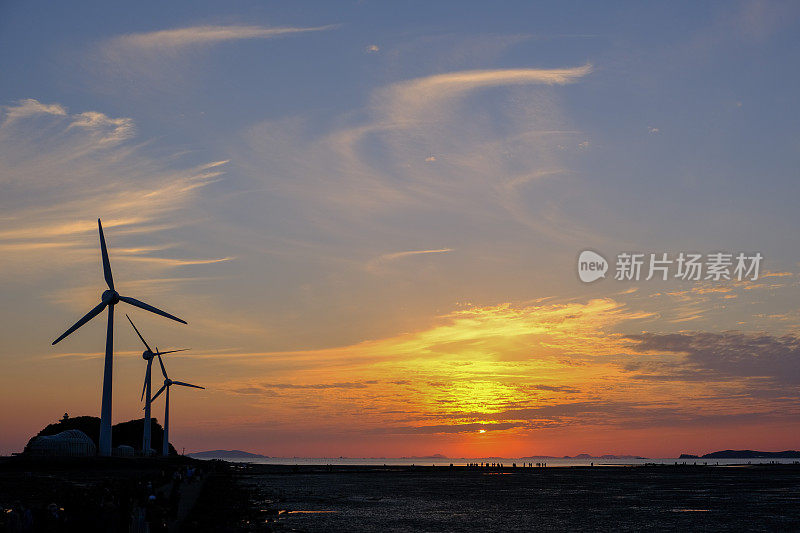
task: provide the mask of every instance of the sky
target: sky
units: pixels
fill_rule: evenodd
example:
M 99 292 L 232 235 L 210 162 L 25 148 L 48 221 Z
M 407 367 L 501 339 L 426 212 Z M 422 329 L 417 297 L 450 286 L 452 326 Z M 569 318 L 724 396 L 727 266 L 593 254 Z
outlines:
M 57 3 L 11 0 L 0 8 L 0 455 L 20 451 L 31 435 L 63 415 L 99 415 L 105 327 L 103 314 L 54 347 L 51 342 L 97 303 L 104 288 L 96 221 L 102 218 L 117 290 L 186 319 L 184 326 L 121 303 L 116 313 L 113 422 L 141 417 L 142 346 L 123 316 L 127 312 L 153 346 L 192 349 L 164 357 L 171 377 L 207 387 L 172 391 L 170 437 L 177 450 L 240 449 L 274 456 L 391 457 L 442 454 L 452 457 L 618 454 L 664 457 L 726 449 L 798 449 L 800 413 L 799 167 L 800 6 L 793 2 L 285 2 Z M 615 279 L 619 253 L 639 253 L 676 260 L 680 253 L 762 255 L 758 276 L 722 278 Z M 583 250 L 598 252 L 609 264 L 605 278 L 582 283 L 576 259 Z M 153 413 L 164 418 L 160 398 Z

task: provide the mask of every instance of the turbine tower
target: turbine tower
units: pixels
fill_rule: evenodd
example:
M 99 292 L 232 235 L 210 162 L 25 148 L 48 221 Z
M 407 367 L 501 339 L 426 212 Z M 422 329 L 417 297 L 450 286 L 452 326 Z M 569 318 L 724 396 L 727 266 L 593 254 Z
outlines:
M 157 355 L 164 378 L 164 384 L 153 397 L 152 400 L 155 400 L 160 394 L 166 390 L 164 425 L 162 448 L 162 454 L 164 457 L 168 457 L 169 445 L 168 439 L 169 429 L 169 407 L 170 387 L 173 385 L 177 385 L 202 389 L 206 388 L 199 386 L 183 382 L 171 380 L 168 376 L 162 359 L 160 355 Z
M 149 456 L 151 448 L 151 368 L 154 357 L 187 350 L 187 349 L 172 350 L 160 352 L 156 346 L 156 352 L 153 352 L 146 341 L 128 315 L 126 313 L 126 317 L 131 324 L 140 339 L 146 348 L 142 355 L 143 359 L 147 362 L 146 370 L 141 400 L 145 399 L 145 413 L 143 429 L 142 453 Z
M 56 344 L 103 311 L 107 306 L 108 310 L 107 332 L 105 352 L 101 412 L 100 432 L 98 451 L 99 456 L 111 456 L 112 386 L 113 364 L 113 328 L 114 306 L 121 301 L 185 324 L 185 321 L 150 305 L 130 297 L 122 296 L 115 290 L 106 244 L 100 219 L 98 219 L 98 225 L 104 275 L 108 288 L 101 296 L 101 302 L 91 310 L 51 344 Z

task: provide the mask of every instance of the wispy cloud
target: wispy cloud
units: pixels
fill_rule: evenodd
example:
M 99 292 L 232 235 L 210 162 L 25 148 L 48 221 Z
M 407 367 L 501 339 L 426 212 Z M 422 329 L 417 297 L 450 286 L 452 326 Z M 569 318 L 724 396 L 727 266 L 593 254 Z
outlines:
M 208 259 L 178 259 L 142 256 L 132 256 L 127 258 L 128 261 L 131 261 L 147 263 L 153 263 L 158 265 L 171 266 L 179 266 L 204 265 L 220 263 L 230 261 L 234 259 L 234 257 L 228 257 Z
M 111 143 L 123 141 L 133 136 L 135 132 L 133 120 L 129 118 L 111 118 L 104 114 L 98 112 L 91 111 L 78 114 L 74 116 L 69 128 L 84 128 L 91 131 L 106 130 L 108 133 L 98 140 L 101 143 Z
M 371 260 L 367 265 L 367 270 L 372 270 L 383 264 L 406 257 L 419 255 L 436 254 L 440 254 L 454 251 L 452 248 L 443 248 L 441 249 L 417 250 L 407 251 L 383 254 Z
M 270 39 L 294 34 L 329 30 L 334 29 L 336 25 L 331 25 L 312 27 L 273 27 L 250 25 L 203 25 L 148 32 L 127 34 L 114 38 L 107 43 L 107 47 L 113 52 L 118 53 L 123 50 L 134 51 L 166 53 L 174 53 L 187 48 L 214 44 L 231 41 L 251 39 Z
M 3 117 L 6 122 L 18 119 L 42 114 L 47 115 L 65 116 L 67 113 L 66 108 L 58 104 L 44 104 L 34 99 L 23 99 L 16 105 L 10 106 L 6 106 L 2 108 Z
M 385 110 L 391 122 L 402 123 L 411 120 L 430 120 L 428 113 L 440 106 L 444 100 L 456 97 L 478 89 L 494 87 L 522 85 L 562 85 L 575 82 L 584 77 L 592 71 L 592 66 L 588 64 L 578 67 L 555 69 L 538 69 L 532 68 L 514 69 L 477 70 L 444 73 L 397 83 L 378 94 L 376 105 Z
M 6 192 L 0 199 L 5 219 L 0 229 L 0 247 L 4 252 L 4 275 L 15 273 L 30 276 L 41 270 L 78 261 L 94 261 L 96 257 L 96 218 L 101 217 L 107 230 L 116 229 L 116 236 L 149 233 L 179 224 L 173 216 L 195 198 L 200 189 L 219 179 L 223 172 L 226 161 L 219 161 L 181 168 L 148 156 L 144 146 L 131 143 L 135 130 L 134 120 L 126 117 L 111 117 L 97 111 L 70 113 L 63 105 L 43 103 L 30 99 L 1 108 L 0 129 L 0 183 Z M 228 261 L 230 257 L 215 259 L 166 259 L 147 255 L 160 247 L 152 244 L 146 247 L 129 247 L 121 252 L 124 259 L 165 266 L 204 264 Z M 32 271 L 27 265 L 40 265 Z
M 93 89 L 117 93 L 121 91 L 143 92 L 162 91 L 172 92 L 183 97 L 190 86 L 186 83 L 193 70 L 189 67 L 201 52 L 213 47 L 245 41 L 274 39 L 326 31 L 338 27 L 334 25 L 308 27 L 275 27 L 256 25 L 202 25 L 120 35 L 100 42 L 87 54 L 89 70 L 94 74 L 92 78 Z
M 303 220 L 316 225 L 315 230 L 348 232 L 350 223 L 362 224 L 365 217 L 407 214 L 401 225 L 411 220 L 426 220 L 434 233 L 440 219 L 447 217 L 453 226 L 457 218 L 464 218 L 467 225 L 481 224 L 483 235 L 507 224 L 522 225 L 554 237 L 588 240 L 591 228 L 580 227 L 561 212 L 561 207 L 554 197 L 530 194 L 542 180 L 555 180 L 566 175 L 564 144 L 577 151 L 580 132 L 564 119 L 553 95 L 556 86 L 579 82 L 592 72 L 593 66 L 587 65 L 553 69 L 524 68 L 446 72 L 397 82 L 374 91 L 362 111 L 366 118 L 361 122 L 325 132 L 307 128 L 304 118 L 265 122 L 250 129 L 245 139 L 246 148 L 236 147 L 238 164 L 261 180 L 268 179 L 271 190 L 288 197 L 294 208 L 307 214 Z M 269 176 L 283 176 L 274 182 L 262 173 L 265 163 L 275 170 Z M 382 227 L 379 221 L 373 228 L 376 232 Z M 391 227 L 387 231 L 395 234 L 399 228 Z

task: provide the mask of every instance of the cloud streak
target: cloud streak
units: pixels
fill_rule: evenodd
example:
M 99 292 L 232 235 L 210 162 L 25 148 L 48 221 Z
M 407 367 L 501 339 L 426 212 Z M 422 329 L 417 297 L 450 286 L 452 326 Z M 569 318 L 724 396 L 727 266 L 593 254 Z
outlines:
M 327 31 L 338 27 L 334 25 L 307 27 L 274 27 L 258 25 L 202 25 L 120 35 L 98 43 L 88 55 L 90 69 L 94 74 L 93 88 L 115 94 L 121 91 L 144 92 L 171 92 L 183 99 L 192 87 L 188 80 L 195 71 L 189 67 L 198 54 L 213 47 L 246 41 L 262 41 Z
M 378 108 L 385 110 L 388 118 L 393 123 L 403 123 L 412 120 L 431 120 L 426 114 L 442 104 L 444 100 L 462 96 L 471 91 L 494 87 L 505 87 L 521 85 L 562 85 L 576 82 L 590 73 L 593 67 L 589 64 L 578 67 L 555 69 L 537 69 L 533 68 L 459 71 L 434 75 L 397 83 L 380 92 L 375 103 Z
M 304 221 L 315 226 L 312 231 L 352 233 L 352 225 L 374 220 L 373 233 L 399 234 L 411 220 L 426 224 L 433 236 L 441 237 L 438 226 L 449 227 L 479 225 L 480 235 L 496 243 L 490 235 L 499 232 L 507 234 L 509 225 L 526 227 L 561 240 L 589 240 L 591 231 L 563 214 L 556 195 L 532 195 L 541 182 L 554 183 L 569 175 L 563 159 L 565 145 L 577 151 L 580 131 L 565 122 L 553 96 L 556 87 L 581 81 L 594 69 L 589 65 L 551 69 L 523 68 L 447 72 L 397 82 L 374 91 L 358 115 L 366 116 L 364 120 L 325 132 L 308 129 L 305 117 L 265 122 L 250 128 L 244 139 L 245 147 L 236 146 L 237 163 L 304 214 Z M 399 228 L 382 222 L 386 220 L 399 221 Z M 272 170 L 267 176 L 263 171 L 266 165 Z M 389 242 L 398 248 L 407 243 Z
M 232 41 L 255 39 L 271 39 L 294 34 L 323 31 L 334 29 L 336 25 L 331 25 L 312 27 L 273 27 L 250 25 L 202 25 L 149 32 L 127 34 L 112 39 L 107 45 L 112 52 L 119 52 L 123 50 L 151 53 L 172 53 L 181 51 L 192 47 L 205 46 Z
M 22 99 L 17 105 L 9 106 L 4 106 L 2 109 L 4 117 L 4 121 L 7 122 L 19 119 L 43 114 L 48 115 L 65 116 L 67 113 L 66 108 L 58 104 L 44 104 L 34 99 Z
M 96 260 L 96 217 L 102 217 L 105 229 L 113 231 L 115 237 L 155 232 L 179 224 L 175 215 L 194 201 L 201 189 L 218 180 L 224 172 L 225 160 L 180 168 L 147 155 L 144 146 L 131 143 L 136 131 L 134 121 L 126 117 L 111 117 L 97 111 L 70 113 L 64 106 L 28 99 L 0 109 L 0 183 L 6 192 L 0 199 L 5 218 L 0 230 L 0 248 L 3 252 L 3 276 L 20 275 L 24 278 L 37 275 L 51 268 Z M 151 245 L 121 248 L 120 254 L 125 260 L 155 267 L 210 264 L 230 261 L 232 257 L 205 259 L 168 259 L 147 255 L 164 247 Z M 29 263 L 40 265 L 36 270 L 28 268 Z
M 399 252 L 383 254 L 371 260 L 367 265 L 367 270 L 373 270 L 383 264 L 407 257 L 415 256 L 419 255 L 438 254 L 448 253 L 454 250 L 451 248 L 442 248 L 440 249 L 420 250 L 416 250 Z

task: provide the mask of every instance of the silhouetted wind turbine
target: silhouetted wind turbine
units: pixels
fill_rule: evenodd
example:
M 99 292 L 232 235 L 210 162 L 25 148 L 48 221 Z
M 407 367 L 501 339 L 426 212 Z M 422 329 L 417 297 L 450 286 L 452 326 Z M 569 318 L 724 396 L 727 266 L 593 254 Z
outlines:
M 153 352 L 135 325 L 126 313 L 126 317 L 143 343 L 146 349 L 142 354 L 143 359 L 147 362 L 146 371 L 141 399 L 145 400 L 145 413 L 143 429 L 143 437 L 142 450 L 144 455 L 149 455 L 151 448 L 151 368 L 154 357 L 177 352 L 189 350 L 185 349 L 172 350 L 161 352 L 157 350 Z
M 104 275 L 108 288 L 101 296 L 101 302 L 52 343 L 54 345 L 69 335 L 108 307 L 108 315 L 101 411 L 101 420 L 98 452 L 100 456 L 111 456 L 112 386 L 113 362 L 113 326 L 114 306 L 121 301 L 185 324 L 185 321 L 150 305 L 130 297 L 121 296 L 115 289 L 103 231 L 100 219 L 98 219 L 98 224 Z
M 164 384 L 153 397 L 151 401 L 154 401 L 160 394 L 166 390 L 165 410 L 164 421 L 164 427 L 162 447 L 162 454 L 164 457 L 168 457 L 169 444 L 168 440 L 169 428 L 169 407 L 170 387 L 173 385 L 177 385 L 202 389 L 206 388 L 183 382 L 171 380 L 168 376 L 162 359 L 160 355 L 157 355 L 164 378 Z

